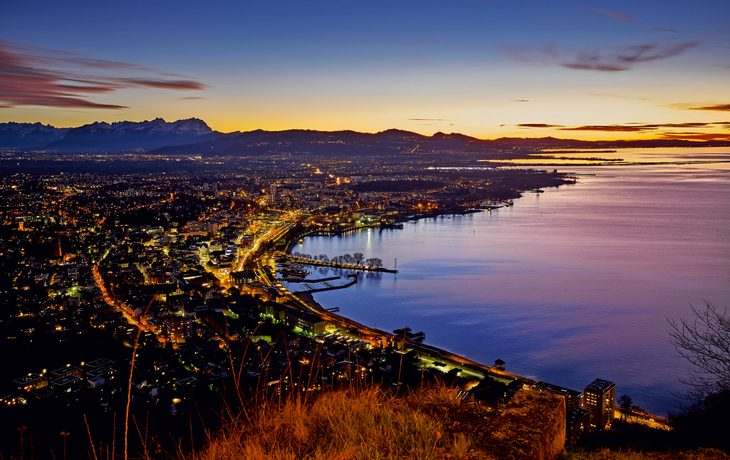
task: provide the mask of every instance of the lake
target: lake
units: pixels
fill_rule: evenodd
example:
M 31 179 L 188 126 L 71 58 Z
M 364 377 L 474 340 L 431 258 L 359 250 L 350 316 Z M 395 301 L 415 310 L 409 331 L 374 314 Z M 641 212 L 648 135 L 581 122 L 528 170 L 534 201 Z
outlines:
M 363 231 L 339 237 L 307 237 L 294 251 L 332 256 L 357 252 L 383 259 L 385 266 L 392 268 L 397 257 L 398 274 L 364 274 L 353 288 L 316 293 L 314 298 L 326 308 L 339 307 L 341 314 L 365 324 L 387 330 L 407 326 L 426 333 L 426 342 L 490 365 L 498 358 L 504 360 L 508 371 L 581 391 L 596 377 L 616 382 L 617 395 L 629 394 L 635 403 L 652 413 L 664 415 L 675 400 L 670 392 L 683 390 L 679 379 L 687 375 L 688 363 L 679 357 L 669 341 L 668 319 L 691 318 L 691 305 L 702 307 L 705 300 L 725 306 L 730 298 L 730 162 L 674 164 L 689 161 L 728 161 L 729 148 L 711 149 L 628 149 L 600 156 L 660 164 L 593 166 L 553 166 L 577 174 L 578 183 L 524 195 L 511 207 L 462 216 L 446 216 L 406 223 L 403 230 Z M 317 276 L 329 269 L 310 267 Z

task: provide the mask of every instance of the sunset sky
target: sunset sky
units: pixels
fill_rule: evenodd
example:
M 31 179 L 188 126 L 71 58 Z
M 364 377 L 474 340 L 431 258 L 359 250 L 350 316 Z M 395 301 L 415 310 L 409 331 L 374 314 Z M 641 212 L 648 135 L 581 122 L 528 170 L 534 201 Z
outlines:
M 375 132 L 395 127 L 420 133 L 457 132 L 481 138 L 550 136 L 583 139 L 651 138 L 730 139 L 730 4 L 727 0 L 570 2 L 453 0 L 449 1 L 235 1 L 62 1 L 4 0 L 0 16 L 0 122 L 40 122 L 64 128 L 99 121 L 200 118 L 218 131 L 277 130 L 294 128 Z

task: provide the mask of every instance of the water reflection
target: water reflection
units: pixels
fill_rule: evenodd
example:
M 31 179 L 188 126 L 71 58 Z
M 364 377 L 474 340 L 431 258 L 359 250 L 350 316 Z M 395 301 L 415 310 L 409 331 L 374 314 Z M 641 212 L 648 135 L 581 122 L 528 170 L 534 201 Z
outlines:
M 403 230 L 360 232 L 336 238 L 306 238 L 301 252 L 332 256 L 363 251 L 365 258 L 380 257 L 388 267 L 398 258 L 398 277 L 385 273 L 363 275 L 351 288 L 314 294 L 325 307 L 340 306 L 341 313 L 358 321 L 386 329 L 408 326 L 426 333 L 426 341 L 488 364 L 501 357 L 509 370 L 579 390 L 596 377 L 616 381 L 618 394 L 629 393 L 640 406 L 659 413 L 668 410 L 671 398 L 667 391 L 681 389 L 678 378 L 686 374 L 686 365 L 668 343 L 667 318 L 690 317 L 690 304 L 702 305 L 703 298 L 725 306 L 730 296 L 730 164 L 620 166 L 572 169 L 581 175 L 579 184 L 548 190 L 542 194 L 527 194 L 512 207 L 488 212 L 407 223 Z M 323 276 L 331 271 L 317 268 Z M 674 152 L 674 158 L 688 153 Z

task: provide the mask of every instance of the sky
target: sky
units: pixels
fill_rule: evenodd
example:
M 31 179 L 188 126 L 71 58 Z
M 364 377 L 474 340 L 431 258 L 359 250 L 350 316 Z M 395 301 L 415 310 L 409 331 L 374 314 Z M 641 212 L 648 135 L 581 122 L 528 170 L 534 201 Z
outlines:
M 730 0 L 661 1 L 645 0 L 595 2 L 458 0 L 442 1 L 379 0 L 206 1 L 170 1 L 3 0 L 0 17 L 0 122 L 36 122 L 69 128 L 97 121 L 142 121 L 161 117 L 168 121 L 197 117 L 221 132 L 296 129 L 378 131 L 394 128 L 426 134 L 457 132 L 485 139 L 504 137 L 552 137 L 582 139 L 730 139 Z

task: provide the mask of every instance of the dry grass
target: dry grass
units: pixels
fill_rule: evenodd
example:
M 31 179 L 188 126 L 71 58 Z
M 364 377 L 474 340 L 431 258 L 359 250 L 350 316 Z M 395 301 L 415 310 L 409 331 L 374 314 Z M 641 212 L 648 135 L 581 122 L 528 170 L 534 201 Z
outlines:
M 730 460 L 730 457 L 724 453 L 714 449 L 702 449 L 698 451 L 674 452 L 663 453 L 655 452 L 644 453 L 640 452 L 632 452 L 612 451 L 604 448 L 604 450 L 593 452 L 569 452 L 565 454 L 565 460 Z
M 533 432 L 536 414 L 544 412 L 550 405 L 541 400 L 528 411 L 525 406 L 530 398 L 499 413 L 474 404 L 462 404 L 455 389 L 437 385 L 430 388 L 419 388 L 408 394 L 391 395 L 375 387 L 324 392 L 309 400 L 303 397 L 295 397 L 281 404 L 261 401 L 239 421 L 231 424 L 212 439 L 207 447 L 184 460 L 359 460 L 363 459 L 390 460 L 419 459 L 482 460 L 534 458 L 535 451 L 528 448 L 537 440 L 527 440 L 519 429 L 501 432 L 499 426 L 512 420 L 514 425 L 524 425 L 529 435 Z M 559 460 L 730 460 L 730 456 L 715 450 L 704 450 L 695 452 L 645 453 L 612 451 L 608 449 L 594 452 L 562 452 Z
M 249 423 L 233 424 L 205 449 L 194 456 L 193 460 L 264 459 L 270 460 L 321 459 L 400 459 L 407 458 L 422 459 L 463 458 L 468 455 L 471 445 L 469 437 L 463 433 L 449 434 L 449 429 L 427 411 L 425 406 L 454 406 L 460 404 L 455 391 L 442 386 L 417 392 L 405 398 L 392 397 L 377 388 L 337 391 L 325 393 L 309 404 L 298 398 L 281 405 L 262 405 Z

